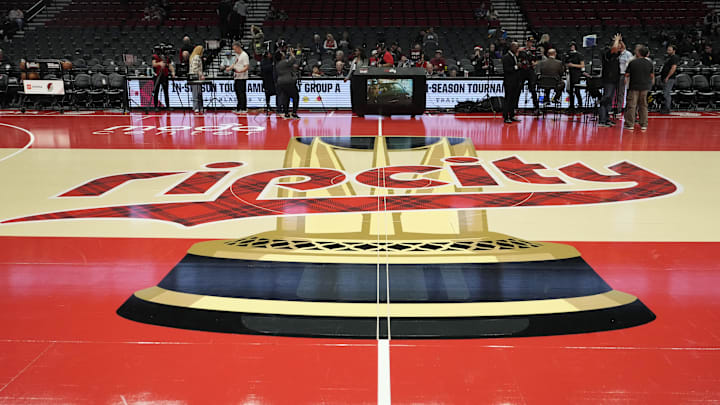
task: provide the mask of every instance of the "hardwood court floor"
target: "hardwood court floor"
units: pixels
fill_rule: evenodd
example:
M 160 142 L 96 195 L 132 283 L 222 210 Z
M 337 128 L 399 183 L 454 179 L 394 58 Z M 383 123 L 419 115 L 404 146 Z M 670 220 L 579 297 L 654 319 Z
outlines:
M 523 122 L 509 126 L 491 115 L 427 115 L 420 117 L 355 117 L 348 113 L 306 113 L 297 121 L 256 114 L 207 113 L 204 117 L 181 112 L 149 114 L 24 114 L 0 111 L 0 367 L 0 404 L 370 404 L 390 400 L 395 404 L 667 404 L 720 402 L 720 243 L 717 207 L 720 139 L 720 113 L 651 116 L 648 132 L 598 127 L 583 119 L 523 117 Z M 491 230 L 533 241 L 552 241 L 572 245 L 603 280 L 615 289 L 635 295 L 658 317 L 649 323 L 625 329 L 566 335 L 472 339 L 390 339 L 388 359 L 381 356 L 381 341 L 370 339 L 289 337 L 219 333 L 172 328 L 130 321 L 115 312 L 135 292 L 158 284 L 197 241 L 235 239 L 276 228 L 275 216 L 235 218 L 189 226 L 149 218 L 147 212 L 136 210 L 117 216 L 14 221 L 9 220 L 56 212 L 155 203 L 197 203 L 213 200 L 243 175 L 283 168 L 286 147 L 293 138 L 338 138 L 363 137 L 470 138 L 482 165 L 498 183 L 486 190 L 537 193 L 545 191 L 597 189 L 597 184 L 570 178 L 558 169 L 577 161 L 606 176 L 616 162 L 629 162 L 678 186 L 661 197 L 594 204 L 487 208 L 486 216 Z M 498 168 L 498 161 L 511 158 L 543 165 L 535 174 L 564 180 L 561 184 L 529 184 Z M 158 177 L 108 184 L 75 197 L 62 195 L 92 180 L 135 173 L 166 173 Z M 180 194 L 168 193 L 195 173 L 227 170 L 228 174 Z M 349 180 L 357 183 L 356 174 L 374 167 L 371 159 L 350 159 L 343 162 Z M 313 214 L 323 226 L 334 226 L 321 218 L 352 218 L 342 212 Z M 243 165 L 220 169 L 207 166 L 220 162 L 239 162 Z M 419 227 L 426 220 L 422 208 L 415 217 Z

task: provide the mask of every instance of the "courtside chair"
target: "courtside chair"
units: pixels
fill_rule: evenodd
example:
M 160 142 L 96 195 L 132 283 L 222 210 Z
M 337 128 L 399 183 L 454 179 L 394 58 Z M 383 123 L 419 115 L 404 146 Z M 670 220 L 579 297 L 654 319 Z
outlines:
M 710 110 L 713 104 L 714 93 L 711 88 L 708 79 L 703 75 L 699 74 L 692 77 L 693 84 L 693 89 L 696 93 L 695 104 L 698 109 L 701 108 L 704 110 Z

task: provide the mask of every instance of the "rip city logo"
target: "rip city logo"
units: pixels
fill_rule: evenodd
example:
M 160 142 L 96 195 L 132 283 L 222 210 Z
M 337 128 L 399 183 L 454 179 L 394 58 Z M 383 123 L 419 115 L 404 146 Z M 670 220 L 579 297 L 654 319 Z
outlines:
M 601 174 L 580 161 L 556 168 L 557 176 L 546 176 L 537 171 L 549 169 L 541 163 L 526 163 L 516 155 L 485 163 L 474 157 L 463 156 L 443 158 L 445 166 L 413 165 L 372 168 L 353 175 L 336 169 L 309 167 L 285 168 L 242 174 L 210 201 L 166 202 L 110 206 L 54 212 L 6 220 L 2 223 L 88 218 L 114 218 L 151 219 L 172 222 L 189 227 L 213 222 L 252 217 L 330 213 L 373 212 L 380 206 L 389 211 L 504 208 L 603 204 L 654 198 L 674 194 L 679 188 L 672 181 L 628 161 L 620 162 L 607 167 L 613 174 Z M 241 166 L 243 162 L 220 162 L 206 165 L 207 170 L 188 172 L 177 171 L 169 172 L 121 173 L 90 180 L 58 195 L 56 198 L 101 197 L 130 182 L 182 174 L 188 175 L 162 195 L 192 195 L 205 194 Z M 348 183 L 389 191 L 384 195 L 362 195 L 332 196 L 276 197 L 270 192 L 282 189 L 303 193 L 343 186 Z M 532 188 L 542 187 L 545 191 L 502 191 L 503 182 L 523 183 Z M 574 186 L 571 178 L 589 185 L 585 190 L 562 190 L 563 185 Z M 444 193 L 434 189 L 454 185 L 459 192 Z M 479 192 L 462 190 L 480 187 L 492 190 Z M 438 176 L 443 171 L 451 176 Z M 562 179 L 559 174 L 566 176 L 569 181 Z
M 161 127 L 150 125 L 126 125 L 110 127 L 92 132 L 93 135 L 117 135 L 152 134 L 160 136 L 165 135 L 187 134 L 196 135 L 231 135 L 237 133 L 250 133 L 263 132 L 266 128 L 262 126 L 256 126 L 229 123 L 229 124 L 201 126 L 196 127 L 185 125 L 159 126 Z

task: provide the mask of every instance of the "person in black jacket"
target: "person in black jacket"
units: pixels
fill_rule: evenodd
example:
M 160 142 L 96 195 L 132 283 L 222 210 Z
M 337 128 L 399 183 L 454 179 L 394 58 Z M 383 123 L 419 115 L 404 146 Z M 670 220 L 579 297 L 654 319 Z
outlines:
M 519 47 L 517 42 L 512 42 L 509 50 L 502 58 L 504 80 L 505 96 L 505 100 L 503 106 L 503 117 L 505 123 L 519 122 L 520 120 L 515 118 L 515 109 L 517 108 L 520 92 L 520 77 L 517 56 Z
M 616 124 L 609 117 L 609 113 L 620 76 L 619 54 L 620 44 L 622 38 L 620 34 L 615 34 L 611 45 L 603 52 L 602 59 L 602 72 L 603 94 L 599 104 L 598 115 L 599 113 L 598 124 L 599 127 L 610 127 Z
M 279 102 L 279 111 L 284 111 L 286 120 L 292 118 L 296 119 L 300 118 L 297 113 L 299 102 L 299 94 L 297 86 L 297 78 L 295 70 L 295 58 L 291 47 L 286 55 L 280 51 L 275 53 L 275 58 L 277 77 L 277 90 L 281 99 Z M 292 114 L 290 114 L 289 103 L 291 97 L 293 101 Z
M 266 103 L 266 114 L 271 112 L 270 100 L 273 95 L 276 95 L 275 80 L 275 66 L 273 60 L 273 56 L 270 51 L 266 51 L 261 62 L 261 74 Z

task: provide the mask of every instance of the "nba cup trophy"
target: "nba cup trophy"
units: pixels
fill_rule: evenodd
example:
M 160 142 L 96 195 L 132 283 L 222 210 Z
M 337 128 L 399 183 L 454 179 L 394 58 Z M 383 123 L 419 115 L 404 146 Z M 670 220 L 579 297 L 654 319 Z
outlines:
M 422 205 L 437 193 L 462 200 L 463 193 L 480 191 L 482 184 L 492 184 L 492 177 L 477 165 L 476 151 L 469 140 L 458 138 L 392 137 L 351 137 L 347 138 L 292 138 L 285 154 L 284 168 L 325 168 L 361 171 L 352 182 L 346 181 L 328 187 L 305 190 L 288 186 L 303 182 L 301 176 L 283 177 L 270 186 L 271 198 L 291 200 L 303 197 L 347 197 L 346 204 L 354 204 L 353 196 L 373 196 L 363 199 L 364 208 L 341 214 L 278 215 L 276 230 L 238 239 L 201 242 L 192 246 L 186 256 L 158 285 L 136 292 L 117 311 L 122 317 L 145 323 L 197 330 L 267 335 L 369 338 L 392 336 L 396 338 L 461 338 L 569 334 L 625 328 L 651 322 L 656 316 L 636 297 L 613 289 L 582 259 L 576 249 L 568 245 L 530 241 L 489 231 L 484 209 L 436 210 Z M 387 208 L 387 197 L 402 194 L 417 194 L 413 201 L 421 210 L 397 212 Z

